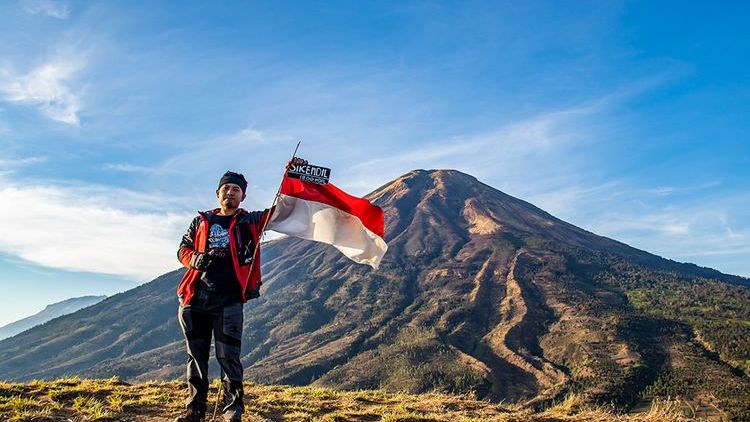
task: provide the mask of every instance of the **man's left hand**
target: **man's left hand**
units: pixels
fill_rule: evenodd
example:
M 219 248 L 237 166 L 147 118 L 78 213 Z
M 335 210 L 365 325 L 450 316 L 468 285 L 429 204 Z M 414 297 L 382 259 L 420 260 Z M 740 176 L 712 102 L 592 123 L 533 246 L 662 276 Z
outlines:
M 293 157 L 288 163 L 286 167 L 288 171 L 293 165 L 308 165 L 308 161 L 303 159 L 299 157 Z

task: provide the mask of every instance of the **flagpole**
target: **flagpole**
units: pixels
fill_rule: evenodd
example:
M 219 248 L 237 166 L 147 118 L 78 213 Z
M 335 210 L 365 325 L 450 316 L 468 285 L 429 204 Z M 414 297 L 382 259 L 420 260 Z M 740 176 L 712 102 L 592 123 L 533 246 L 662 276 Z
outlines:
M 288 166 L 284 168 L 284 173 L 282 177 L 282 180 L 278 188 L 273 201 L 269 209 L 269 213 L 262 225 L 261 230 L 258 237 L 258 241 L 255 246 L 253 254 L 253 262 L 251 265 L 250 271 L 248 274 L 248 282 L 252 269 L 252 265 L 254 265 L 254 261 L 257 256 L 257 253 L 260 247 L 261 239 L 272 216 L 273 212 L 281 191 L 283 183 L 284 178 L 288 169 Z M 292 160 L 294 159 L 302 141 L 301 138 L 297 144 L 292 155 Z
M 260 233 L 259 237 L 263 237 L 265 229 L 271 217 L 272 217 L 273 209 L 279 197 L 282 188 L 284 177 L 286 177 L 286 173 L 289 167 L 285 167 L 283 176 L 282 177 L 282 181 L 278 188 L 271 206 L 269 209 L 269 215 L 265 220 Z M 292 161 L 296 156 L 296 154 L 301 143 L 301 138 L 297 144 L 292 155 Z M 259 241 L 255 248 L 257 249 L 261 243 Z M 255 253 L 252 257 L 255 258 Z

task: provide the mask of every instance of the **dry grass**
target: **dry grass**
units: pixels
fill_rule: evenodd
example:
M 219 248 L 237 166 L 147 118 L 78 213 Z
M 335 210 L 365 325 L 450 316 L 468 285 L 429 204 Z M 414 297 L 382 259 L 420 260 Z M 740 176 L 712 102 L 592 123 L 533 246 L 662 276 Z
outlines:
M 632 415 L 618 415 L 607 409 L 588 406 L 573 395 L 541 412 L 533 412 L 515 405 L 497 404 L 476 400 L 469 396 L 434 394 L 415 395 L 371 390 L 344 392 L 312 387 L 265 386 L 245 384 L 247 410 L 244 421 L 371 421 L 394 422 L 469 422 L 492 421 L 504 422 L 539 421 L 551 422 L 555 421 L 652 422 L 689 420 L 683 416 L 682 406 L 679 401 L 657 401 L 648 412 Z M 131 385 L 117 379 L 95 380 L 69 378 L 46 382 L 38 381 L 22 384 L 0 382 L 0 420 L 6 421 L 120 421 L 169 421 L 181 412 L 187 388 L 180 382 L 153 382 Z M 218 382 L 211 385 L 209 407 L 213 409 Z

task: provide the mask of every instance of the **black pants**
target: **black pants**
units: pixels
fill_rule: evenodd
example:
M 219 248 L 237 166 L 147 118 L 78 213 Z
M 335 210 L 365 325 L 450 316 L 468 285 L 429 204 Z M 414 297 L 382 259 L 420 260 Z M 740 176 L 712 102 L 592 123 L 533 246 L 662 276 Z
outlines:
M 242 377 L 243 369 L 240 360 L 240 351 L 243 320 L 243 305 L 238 303 L 211 309 L 196 305 L 179 306 L 178 317 L 187 345 L 188 358 L 187 367 L 187 378 L 189 386 L 189 396 L 185 406 L 206 412 L 209 381 L 208 374 L 208 364 L 212 333 L 215 338 L 216 357 L 223 371 L 223 414 L 242 414 L 244 410 Z

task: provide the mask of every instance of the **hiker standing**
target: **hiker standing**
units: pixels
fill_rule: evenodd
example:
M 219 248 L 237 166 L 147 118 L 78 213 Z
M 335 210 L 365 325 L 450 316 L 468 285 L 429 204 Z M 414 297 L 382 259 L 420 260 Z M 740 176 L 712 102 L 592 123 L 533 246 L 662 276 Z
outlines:
M 201 213 L 193 219 L 180 244 L 177 257 L 187 269 L 178 287 L 177 292 L 180 302 L 178 317 L 187 346 L 187 378 L 189 390 L 185 413 L 177 418 L 177 422 L 202 422 L 206 414 L 209 381 L 208 374 L 208 363 L 212 333 L 215 339 L 216 357 L 223 371 L 223 416 L 225 421 L 239 422 L 244 411 L 243 396 L 243 368 L 240 360 L 241 340 L 243 325 L 243 302 L 259 296 L 260 278 L 260 251 L 258 247 L 263 228 L 271 213 L 269 209 L 262 211 L 249 212 L 239 207 L 246 196 L 247 182 L 242 174 L 227 171 L 221 178 L 216 193 L 219 203 L 219 208 Z

